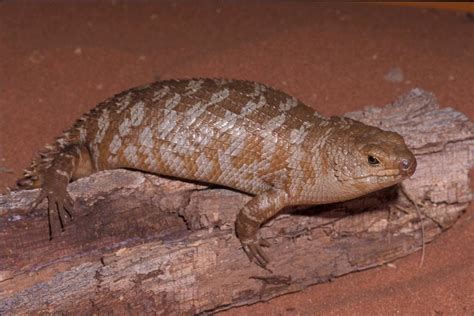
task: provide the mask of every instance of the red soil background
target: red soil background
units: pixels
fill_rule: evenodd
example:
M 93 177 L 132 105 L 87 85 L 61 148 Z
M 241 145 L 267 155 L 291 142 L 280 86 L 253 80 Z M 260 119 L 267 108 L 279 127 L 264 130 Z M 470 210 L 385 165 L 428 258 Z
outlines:
M 312 2 L 251 1 L 229 2 L 207 0 L 203 1 L 121 3 L 115 1 L 95 3 L 45 2 L 40 4 L 5 1 L 0 3 L 0 187 L 12 186 L 37 150 L 74 123 L 76 118 L 102 100 L 122 90 L 158 79 L 193 77 L 223 77 L 257 80 L 284 90 L 326 115 L 340 114 L 370 105 L 384 105 L 416 86 L 434 93 L 442 106 L 451 106 L 474 119 L 474 21 L 461 12 L 369 4 L 323 4 Z M 419 253 L 396 261 L 391 265 L 341 277 L 330 283 L 314 286 L 299 293 L 283 296 L 271 301 L 228 311 L 224 315 L 346 315 L 369 314 L 474 315 L 474 216 L 472 205 L 455 226 L 428 245 L 424 266 L 418 269 Z M 386 79 L 387 72 L 398 67 L 403 75 L 392 81 Z

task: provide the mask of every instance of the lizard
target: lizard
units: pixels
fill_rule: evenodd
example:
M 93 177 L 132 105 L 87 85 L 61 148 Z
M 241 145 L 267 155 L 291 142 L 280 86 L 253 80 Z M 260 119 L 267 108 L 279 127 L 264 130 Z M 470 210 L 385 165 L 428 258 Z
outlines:
M 286 206 L 327 204 L 352 199 L 394 185 L 411 176 L 416 170 L 416 160 L 399 133 L 387 131 L 341 116 L 325 117 L 292 96 L 261 83 L 241 80 L 198 78 L 192 79 L 158 81 L 122 92 L 104 101 L 77 120 L 75 124 L 41 152 L 17 183 L 20 189 L 40 188 L 40 193 L 30 208 L 34 208 L 47 198 L 50 235 L 52 239 L 50 213 L 56 212 L 62 224 L 61 214 L 72 216 L 73 200 L 67 190 L 68 183 L 102 170 L 124 168 L 228 187 L 248 194 L 253 197 L 240 209 L 235 222 L 235 232 L 250 260 L 265 268 L 269 262 L 268 255 L 261 249 L 269 243 L 258 236 L 258 229 Z

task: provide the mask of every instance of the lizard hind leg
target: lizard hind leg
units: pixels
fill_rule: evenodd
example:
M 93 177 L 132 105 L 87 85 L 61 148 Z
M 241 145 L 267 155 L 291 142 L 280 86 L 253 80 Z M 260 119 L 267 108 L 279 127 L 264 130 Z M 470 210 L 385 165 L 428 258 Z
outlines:
M 88 175 L 92 173 L 92 166 L 89 151 L 83 145 L 69 145 L 55 154 L 50 163 L 39 171 L 37 177 L 40 179 L 41 187 L 39 196 L 35 199 L 30 208 L 30 211 L 37 207 L 44 199 L 48 199 L 48 214 L 49 236 L 52 240 L 52 227 L 51 212 L 56 213 L 62 230 L 64 231 L 64 223 L 62 213 L 68 216 L 72 219 L 73 200 L 67 190 L 68 183 L 73 179 Z

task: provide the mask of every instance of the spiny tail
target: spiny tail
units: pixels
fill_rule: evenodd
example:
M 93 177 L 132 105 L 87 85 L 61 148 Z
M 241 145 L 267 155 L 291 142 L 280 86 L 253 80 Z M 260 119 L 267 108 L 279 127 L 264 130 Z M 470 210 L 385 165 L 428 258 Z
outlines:
M 17 187 L 20 189 L 29 189 L 41 187 L 43 182 L 42 176 L 46 170 L 50 167 L 55 158 L 69 145 L 85 143 L 85 139 L 81 138 L 80 130 L 85 130 L 89 120 L 95 118 L 98 111 L 98 106 L 84 115 L 76 121 L 72 128 L 65 131 L 62 136 L 56 138 L 54 143 L 46 145 L 33 160 L 29 168 L 25 169 L 23 177 L 17 181 Z

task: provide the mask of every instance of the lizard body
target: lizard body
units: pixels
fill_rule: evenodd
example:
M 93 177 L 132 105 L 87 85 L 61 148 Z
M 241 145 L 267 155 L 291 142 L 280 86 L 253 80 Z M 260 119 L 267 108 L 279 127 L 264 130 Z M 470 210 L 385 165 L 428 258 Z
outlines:
M 402 137 L 396 133 L 381 130 L 344 117 L 325 118 L 293 97 L 259 83 L 247 81 L 218 79 L 165 80 L 125 91 L 103 102 L 81 118 L 52 145 L 47 148 L 25 173 L 24 178 L 18 181 L 18 186 L 24 188 L 41 188 L 41 193 L 35 202 L 35 206 L 45 198 L 49 200 L 49 211 L 68 211 L 72 209 L 72 200 L 67 191 L 67 184 L 72 180 L 106 169 L 126 168 L 225 186 L 245 192 L 254 196 L 240 211 L 236 220 L 236 232 L 246 253 L 260 265 L 265 266 L 268 260 L 260 247 L 266 244 L 257 238 L 258 228 L 285 206 L 307 204 L 323 204 L 347 200 L 393 185 L 412 175 L 416 167 L 416 160 L 405 144 Z

